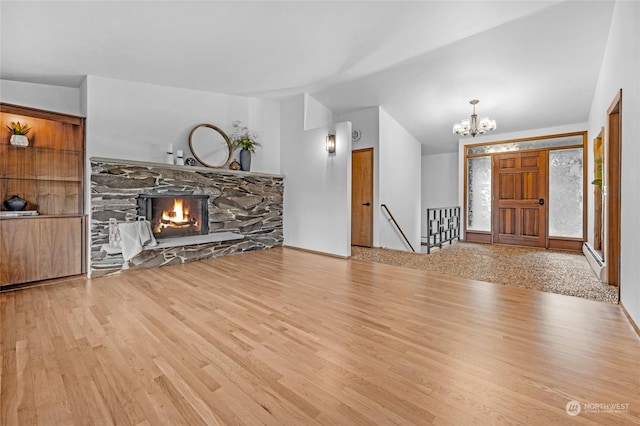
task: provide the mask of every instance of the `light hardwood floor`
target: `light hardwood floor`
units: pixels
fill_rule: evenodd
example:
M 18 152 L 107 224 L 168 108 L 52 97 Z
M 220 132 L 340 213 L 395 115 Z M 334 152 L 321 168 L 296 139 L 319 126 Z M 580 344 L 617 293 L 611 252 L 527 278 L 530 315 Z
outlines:
M 127 273 L 91 280 L 81 279 L 0 294 L 0 425 L 127 424 L 151 425 L 246 424 L 439 424 L 443 425 L 500 424 L 640 424 L 640 341 L 618 306 L 576 298 L 442 276 L 380 264 L 340 259 L 284 248 L 280 248 L 179 265 Z M 564 409 L 570 400 L 595 404 L 623 404 L 619 413 L 604 412 L 607 407 L 587 405 L 579 415 L 571 418 Z

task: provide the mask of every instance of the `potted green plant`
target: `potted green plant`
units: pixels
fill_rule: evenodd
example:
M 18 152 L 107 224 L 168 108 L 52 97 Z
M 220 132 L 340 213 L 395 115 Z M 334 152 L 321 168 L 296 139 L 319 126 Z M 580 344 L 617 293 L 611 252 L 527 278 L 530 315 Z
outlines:
M 26 123 L 23 125 L 19 122 L 11 122 L 11 124 L 6 126 L 12 134 L 10 141 L 11 144 L 17 146 L 28 146 L 29 142 L 27 135 L 31 129 Z
M 595 158 L 594 161 L 596 169 L 594 173 L 594 178 L 595 178 L 591 183 L 596 186 L 602 187 L 602 169 L 603 159 L 601 158 Z
M 243 171 L 249 171 L 251 166 L 251 155 L 255 153 L 255 149 L 261 145 L 257 140 L 257 135 L 249 131 L 248 126 L 243 126 L 241 121 L 237 120 L 233 122 L 234 131 L 232 134 L 232 144 L 235 149 L 240 149 L 240 169 Z

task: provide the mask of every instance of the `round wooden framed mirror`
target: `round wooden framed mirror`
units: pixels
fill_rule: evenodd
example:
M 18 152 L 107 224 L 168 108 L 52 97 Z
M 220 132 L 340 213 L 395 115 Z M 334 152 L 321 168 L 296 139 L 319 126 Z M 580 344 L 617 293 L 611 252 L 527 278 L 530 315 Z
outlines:
M 216 168 L 222 168 L 227 166 L 230 162 L 233 150 L 231 141 L 227 134 L 221 129 L 216 126 L 209 124 L 200 124 L 193 129 L 189 136 L 189 144 L 191 152 L 198 161 L 207 167 Z

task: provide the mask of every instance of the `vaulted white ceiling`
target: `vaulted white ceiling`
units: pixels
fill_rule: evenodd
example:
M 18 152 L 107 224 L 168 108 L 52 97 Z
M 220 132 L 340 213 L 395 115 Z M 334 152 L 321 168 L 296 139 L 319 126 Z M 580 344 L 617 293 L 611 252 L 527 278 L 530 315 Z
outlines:
M 44 2 L 0 1 L 0 77 L 4 79 L 78 87 L 86 74 L 213 92 L 280 99 L 306 91 L 337 113 L 380 105 L 423 144 L 423 153 L 455 152 L 458 136 L 451 134 L 452 123 L 471 115 L 470 99 L 479 98 L 478 115 L 487 115 L 498 121 L 498 133 L 586 122 L 600 68 L 614 4 L 609 1 L 421 1 L 354 1 L 224 2 L 214 1 Z

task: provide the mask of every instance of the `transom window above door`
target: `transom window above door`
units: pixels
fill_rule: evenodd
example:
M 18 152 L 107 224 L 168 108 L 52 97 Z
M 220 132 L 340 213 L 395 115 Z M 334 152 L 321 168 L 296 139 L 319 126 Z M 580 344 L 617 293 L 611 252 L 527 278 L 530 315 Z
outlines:
M 572 146 L 583 146 L 583 135 L 580 134 L 557 137 L 547 137 L 539 139 L 535 139 L 502 143 L 492 143 L 480 145 L 468 145 L 466 151 L 468 155 L 490 154 L 515 151 L 548 148 L 554 148 Z

